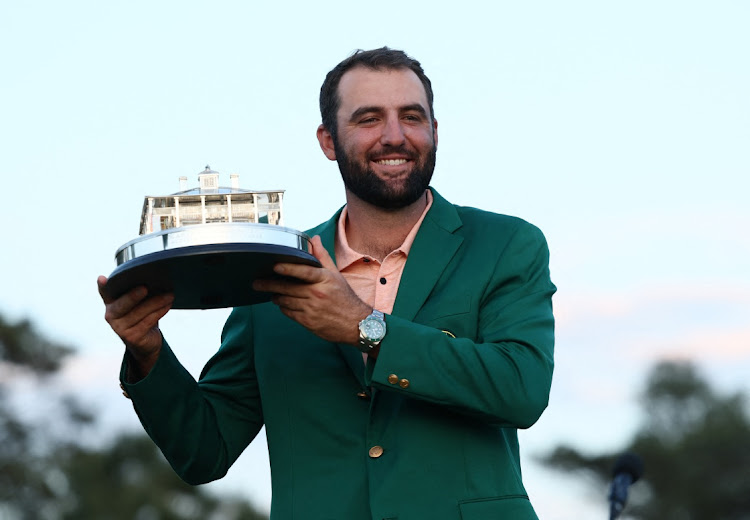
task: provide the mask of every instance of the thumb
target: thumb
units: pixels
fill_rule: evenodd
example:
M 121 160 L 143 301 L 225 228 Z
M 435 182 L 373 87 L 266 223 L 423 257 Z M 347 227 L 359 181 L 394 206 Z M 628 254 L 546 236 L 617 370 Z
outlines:
M 99 276 L 97 279 L 97 285 L 100 296 L 105 304 L 109 304 L 114 299 L 108 295 L 105 287 L 107 282 L 107 278 L 103 276 Z
M 316 235 L 311 239 L 312 251 L 313 256 L 320 262 L 323 268 L 334 271 L 338 271 L 338 270 L 333 260 L 326 249 L 323 245 L 320 236 Z

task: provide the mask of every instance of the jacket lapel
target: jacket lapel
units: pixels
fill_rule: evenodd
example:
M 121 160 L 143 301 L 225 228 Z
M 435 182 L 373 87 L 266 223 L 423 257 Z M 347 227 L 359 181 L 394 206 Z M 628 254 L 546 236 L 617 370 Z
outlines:
M 463 241 L 462 237 L 453 233 L 463 224 L 455 208 L 432 188 L 433 204 L 420 227 L 409 254 L 399 287 L 395 304 L 392 313 L 407 320 L 412 320 L 427 299 L 442 273 Z
M 336 261 L 335 254 L 335 238 L 338 220 L 343 208 L 342 207 L 334 214 L 332 218 L 316 227 L 306 232 L 311 238 L 312 236 L 319 235 L 324 246 L 333 260 Z
M 442 273 L 462 243 L 463 238 L 453 232 L 463 225 L 455 208 L 431 187 L 433 197 L 433 204 L 426 216 L 416 236 L 408 257 L 400 283 L 392 314 L 411 321 L 427 299 Z M 319 235 L 324 246 L 335 263 L 335 238 L 338 220 L 341 210 L 339 210 L 329 221 L 307 232 L 310 236 Z M 338 349 L 362 387 L 366 387 L 364 373 L 365 367 L 361 353 L 350 345 L 337 344 Z

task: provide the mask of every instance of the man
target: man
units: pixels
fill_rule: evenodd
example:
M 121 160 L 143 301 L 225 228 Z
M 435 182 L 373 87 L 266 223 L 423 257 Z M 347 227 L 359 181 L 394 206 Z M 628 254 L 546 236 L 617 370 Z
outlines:
M 196 484 L 220 478 L 265 424 L 272 471 L 272 519 L 411 520 L 536 519 L 521 480 L 517 429 L 532 426 L 547 405 L 553 369 L 553 322 L 547 248 L 541 231 L 519 219 L 451 205 L 429 186 L 438 142 L 431 85 L 419 63 L 400 51 L 384 48 L 352 54 L 329 73 L 321 90 L 322 121 L 316 133 L 325 156 L 337 161 L 344 181 L 347 204 L 327 222 L 308 232 L 313 237 L 313 252 L 323 268 L 281 263 L 274 268 L 286 281 L 258 280 L 255 289 L 274 293 L 272 302 L 235 309 L 224 327 L 221 347 L 205 367 L 198 384 L 179 363 L 158 329 L 158 321 L 170 308 L 171 296 L 148 296 L 142 287 L 106 304 L 106 319 L 127 345 L 121 380 L 145 428 L 178 473 L 187 481 Z

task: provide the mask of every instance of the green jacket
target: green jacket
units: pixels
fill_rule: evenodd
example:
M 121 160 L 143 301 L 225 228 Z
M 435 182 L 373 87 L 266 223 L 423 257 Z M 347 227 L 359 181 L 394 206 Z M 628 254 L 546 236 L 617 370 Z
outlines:
M 388 329 L 377 360 L 365 366 L 356 347 L 325 342 L 285 316 L 271 303 L 235 308 L 224 327 L 221 347 L 205 367 L 198 383 L 179 363 L 166 343 L 152 372 L 137 384 L 124 384 L 147 431 L 182 478 L 194 484 L 220 479 L 265 424 L 272 474 L 272 520 L 417 520 L 536 519 L 522 483 L 516 430 L 533 425 L 547 406 L 553 370 L 554 326 L 551 299 L 555 289 L 549 278 L 547 245 L 540 230 L 520 219 L 452 205 L 434 191 L 434 201 L 411 247 L 392 314 L 385 317 Z M 319 235 L 332 257 L 338 212 L 332 219 L 307 233 Z

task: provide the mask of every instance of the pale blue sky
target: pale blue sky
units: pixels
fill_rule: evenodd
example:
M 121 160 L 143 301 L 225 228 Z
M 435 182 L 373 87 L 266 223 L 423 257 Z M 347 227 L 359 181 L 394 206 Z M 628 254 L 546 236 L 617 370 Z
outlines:
M 421 61 L 433 82 L 440 141 L 434 186 L 453 202 L 520 216 L 542 227 L 550 243 L 558 325 L 557 368 L 550 407 L 537 426 L 522 434 L 528 488 L 543 519 L 602 518 L 607 504 L 595 504 L 574 485 L 559 488 L 564 477 L 539 470 L 530 457 L 565 440 L 594 450 L 616 448 L 638 424 L 635 396 L 651 363 L 664 356 L 698 359 L 712 380 L 727 390 L 745 385 L 750 368 L 750 209 L 750 95 L 750 4 L 740 0 L 708 2 L 431 2 L 325 3 L 28 1 L 0 6 L 0 146 L 6 195 L 0 212 L 5 222 L 0 260 L 0 311 L 13 317 L 31 316 L 45 333 L 80 347 L 81 355 L 65 375 L 84 397 L 98 400 L 108 422 L 134 427 L 135 419 L 115 384 L 121 348 L 102 319 L 103 310 L 95 289 L 95 276 L 112 272 L 116 247 L 135 237 L 143 195 L 177 192 L 179 175 L 197 185 L 197 174 L 209 163 L 227 185 L 230 173 L 239 173 L 243 188 L 286 189 L 287 225 L 303 230 L 327 218 L 344 200 L 337 167 L 324 158 L 314 137 L 319 120 L 317 94 L 325 73 L 356 48 L 400 47 Z M 226 311 L 173 311 L 162 326 L 178 354 L 195 374 L 215 348 Z M 261 441 L 244 455 L 223 486 L 241 489 L 264 503 L 270 495 Z

